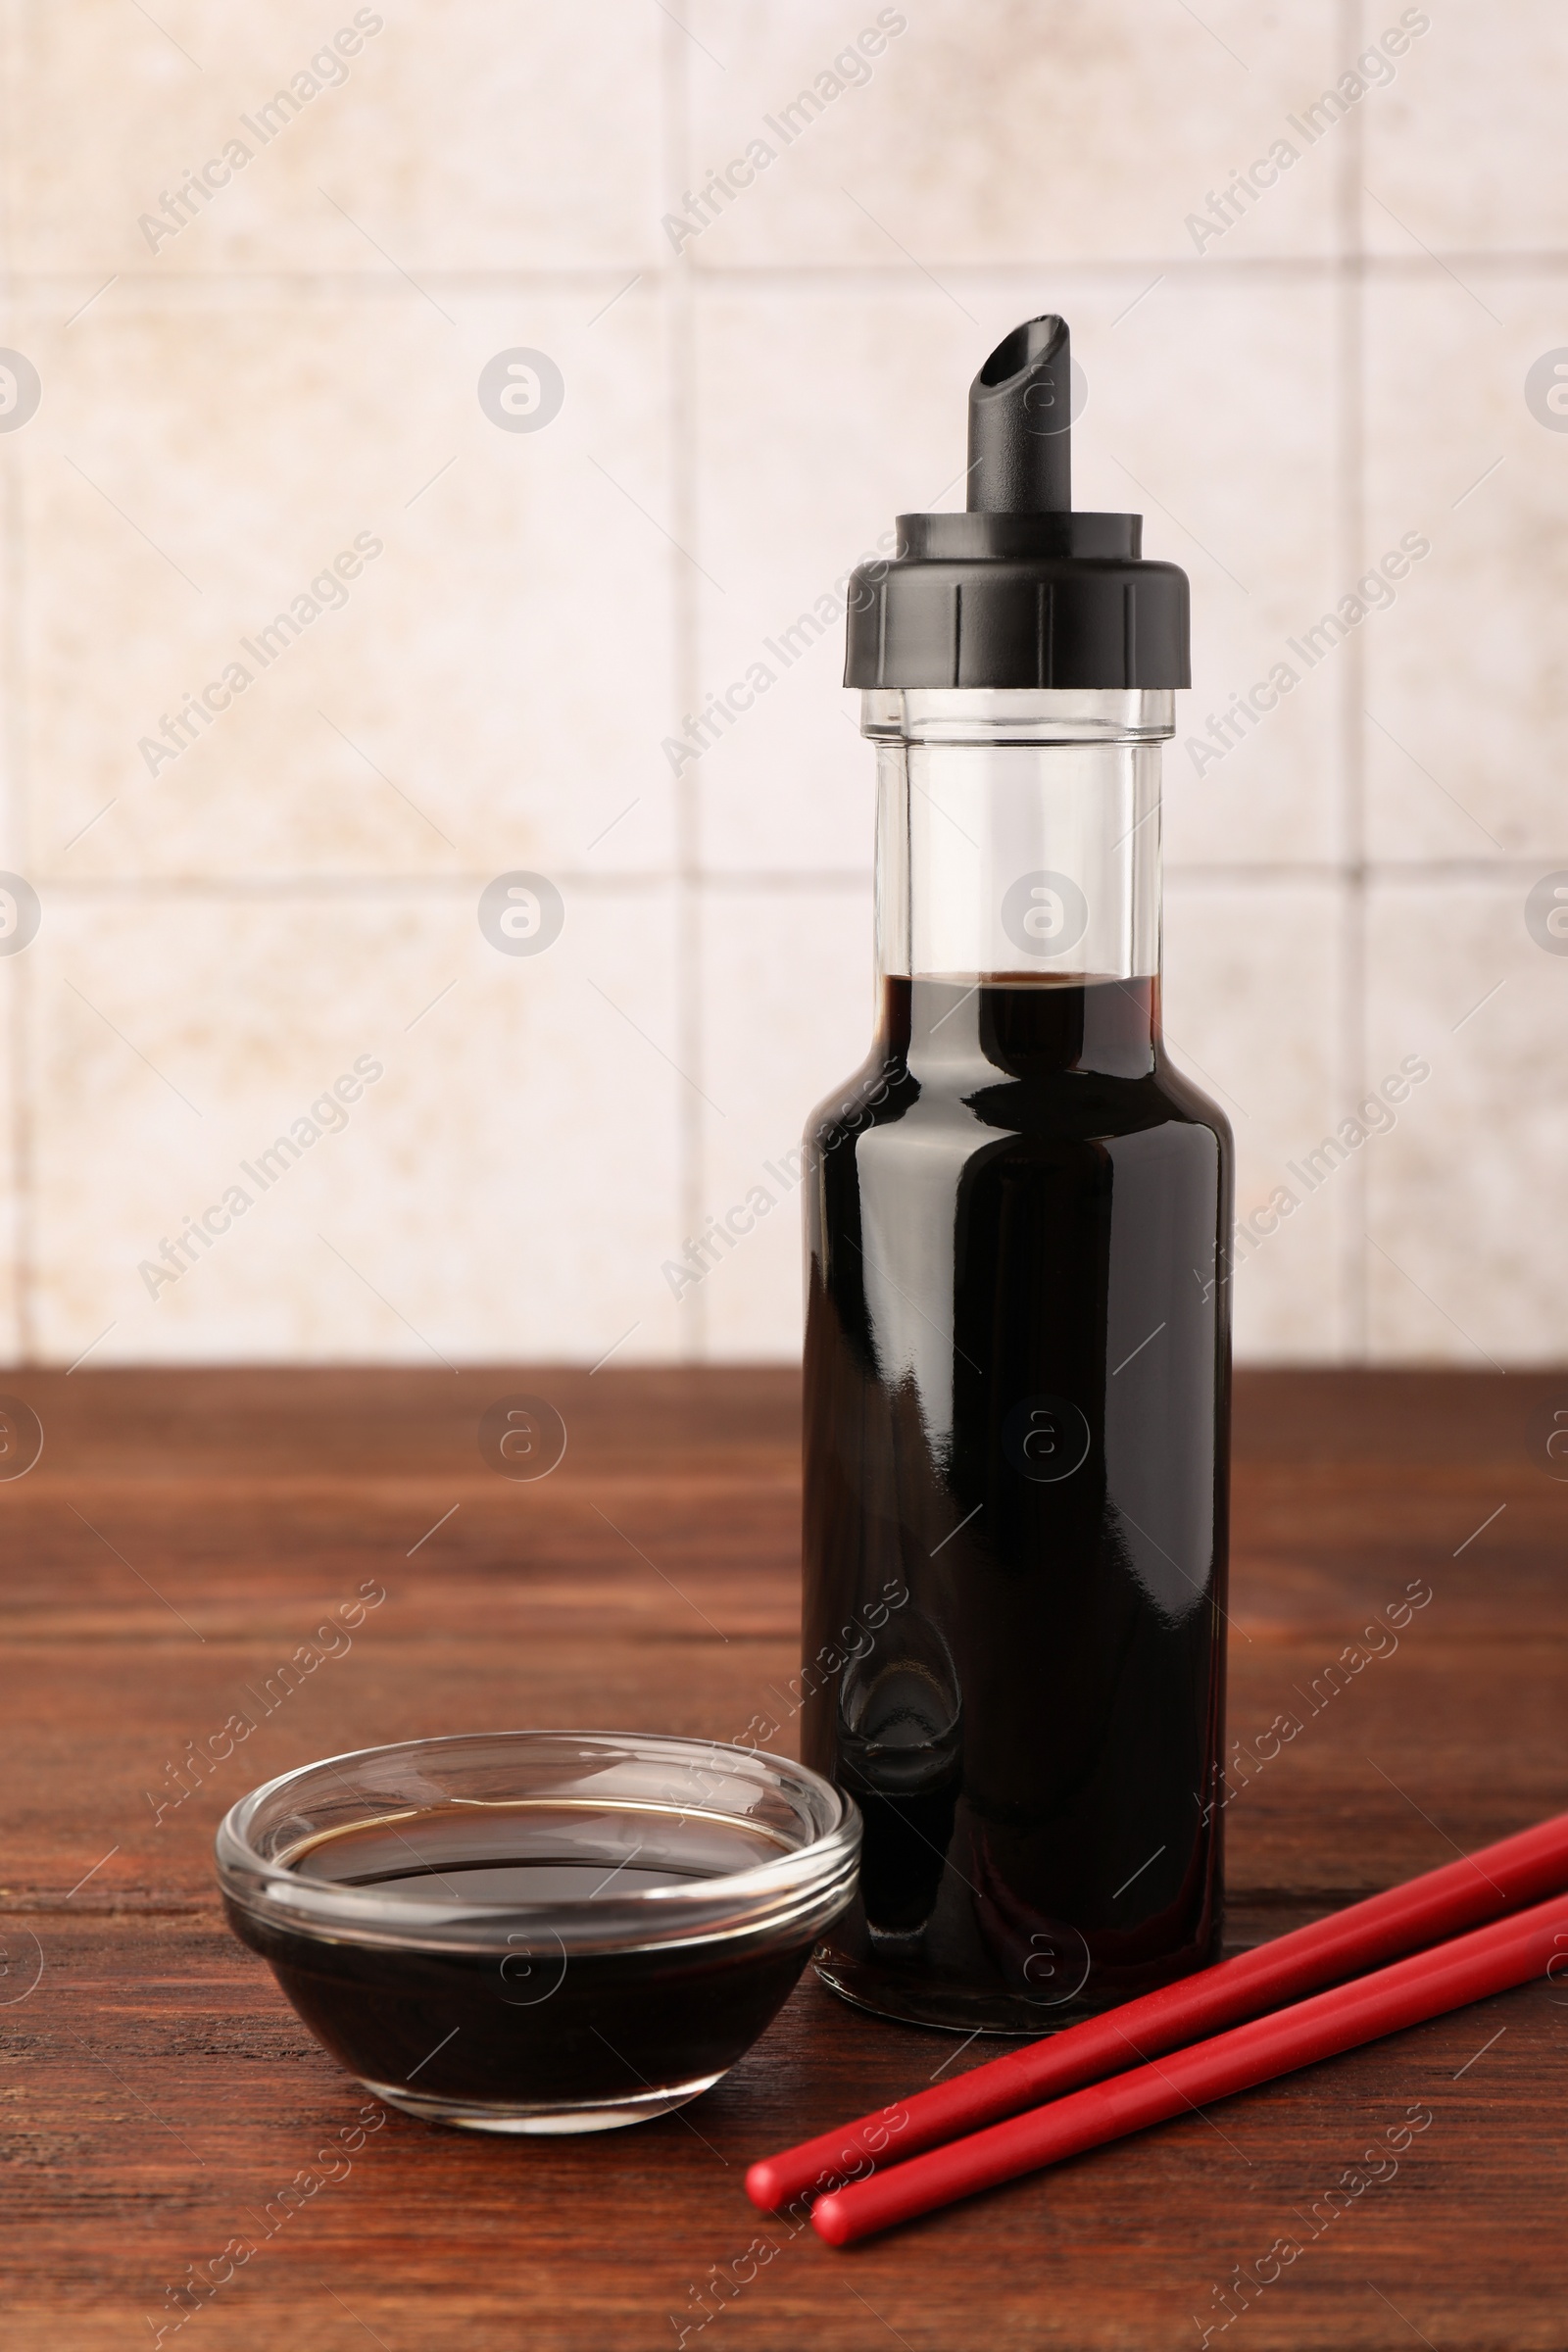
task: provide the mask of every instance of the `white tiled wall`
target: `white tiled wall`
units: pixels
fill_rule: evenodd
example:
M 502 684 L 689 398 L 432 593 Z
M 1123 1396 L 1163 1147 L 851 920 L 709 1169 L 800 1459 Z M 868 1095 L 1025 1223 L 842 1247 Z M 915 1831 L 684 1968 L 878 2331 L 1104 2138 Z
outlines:
M 1 342 L 38 369 L 38 412 L 0 439 L 0 859 L 42 899 L 38 938 L 0 963 L 0 1348 L 41 1360 L 783 1356 L 799 1342 L 798 1204 L 786 1158 L 807 1110 L 858 1061 L 868 1036 L 870 773 L 831 625 L 710 751 L 673 775 L 664 741 L 819 601 L 906 508 L 959 503 L 966 382 L 1004 330 L 1045 308 L 1066 313 L 1090 389 L 1075 447 L 1078 503 L 1144 512 L 1147 546 L 1193 575 L 1196 681 L 1167 760 L 1167 1007 L 1175 1052 L 1231 1108 L 1243 1213 L 1297 1193 L 1236 1277 L 1241 1351 L 1255 1358 L 1522 1362 L 1564 1352 L 1568 1263 L 1555 1198 L 1568 1138 L 1559 1063 L 1568 959 L 1535 944 L 1524 902 L 1568 857 L 1559 750 L 1567 709 L 1568 438 L 1526 405 L 1526 372 L 1568 341 L 1567 35 L 1547 2 L 1403 10 L 1389 0 L 1208 0 L 1200 12 L 1144 1 L 607 1 L 565 14 L 537 0 L 0 0 Z M 1431 550 L 1243 745 L 1199 761 L 1203 725 L 1407 534 Z M 382 1075 L 157 1296 L 143 1270 L 363 1056 Z M 475 919 L 484 884 L 516 868 L 554 879 L 566 923 L 544 956 L 498 955 Z M 549 355 L 566 397 L 544 430 L 502 431 L 475 397 L 484 363 L 516 347 Z M 1319 1187 L 1289 1172 L 1409 1059 L 1429 1073 Z M 377 551 L 266 669 L 241 648 L 358 542 Z M 236 658 L 252 682 L 155 774 L 140 743 Z M 699 1284 L 673 1272 L 688 1237 L 762 1188 L 772 1204 Z M 715 167 L 751 150 L 756 178 L 699 234 L 665 227 Z M 236 136 L 251 150 L 174 235 L 144 219 Z M 1282 139 L 1295 159 L 1230 220 L 1211 202 Z

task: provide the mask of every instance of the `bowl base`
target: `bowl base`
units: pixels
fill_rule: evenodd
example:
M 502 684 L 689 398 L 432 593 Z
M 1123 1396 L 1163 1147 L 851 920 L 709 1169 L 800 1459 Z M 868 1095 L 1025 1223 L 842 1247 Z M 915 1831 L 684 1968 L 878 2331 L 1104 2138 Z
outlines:
M 383 2102 L 421 2121 L 474 2131 L 513 2135 L 567 2135 L 614 2130 L 671 2113 L 712 2086 L 726 2069 L 701 2079 L 609 2102 L 529 2106 L 466 2100 L 365 2080 L 365 2087 Z

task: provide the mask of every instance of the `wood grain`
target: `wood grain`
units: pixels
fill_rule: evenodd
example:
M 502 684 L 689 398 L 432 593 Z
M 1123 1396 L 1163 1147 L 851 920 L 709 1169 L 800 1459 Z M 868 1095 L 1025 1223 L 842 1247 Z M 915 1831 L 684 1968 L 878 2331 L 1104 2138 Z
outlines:
M 664 1728 L 731 1738 L 771 1710 L 796 1661 L 798 1384 L 778 1371 L 571 1370 L 7 1374 L 47 1431 L 39 1467 L 1 1488 L 8 1644 L 0 2000 L 0 2122 L 8 2347 L 151 2344 L 171 2284 L 242 2233 L 364 2104 L 220 1920 L 209 1866 L 215 1821 L 248 1785 L 318 1754 L 456 1728 L 539 1723 Z M 976 2061 L 983 2049 L 859 2018 L 808 1982 L 752 2056 L 686 2115 L 590 2141 L 496 2143 L 390 2117 L 167 2345 L 320 2351 L 657 2346 L 839 2348 L 1193 2345 L 1409 2347 L 1561 2346 L 1568 2301 L 1568 1987 L 1531 1986 L 1006 2189 L 844 2256 L 753 2214 L 739 2185 L 750 2157 Z M 1231 1725 L 1248 1743 L 1283 1711 L 1303 1727 L 1227 1812 L 1232 1939 L 1250 1942 L 1567 1804 L 1568 1489 L 1546 1474 L 1543 1417 L 1568 1391 L 1554 1376 L 1250 1374 L 1239 1384 Z M 171 1774 L 363 1582 L 386 1591 L 358 1632 L 176 1805 Z M 570 1431 L 565 1461 L 535 1484 L 495 1476 L 475 1445 L 483 1408 L 518 1390 L 550 1396 Z M 1434 2118 L 1385 2177 L 1313 2235 L 1303 2214 L 1416 2104 Z M 1327 1664 L 1415 1579 L 1434 1593 L 1387 1654 L 1313 1704 Z M 1216 2292 L 1288 2237 L 1302 2250 L 1227 2327 Z

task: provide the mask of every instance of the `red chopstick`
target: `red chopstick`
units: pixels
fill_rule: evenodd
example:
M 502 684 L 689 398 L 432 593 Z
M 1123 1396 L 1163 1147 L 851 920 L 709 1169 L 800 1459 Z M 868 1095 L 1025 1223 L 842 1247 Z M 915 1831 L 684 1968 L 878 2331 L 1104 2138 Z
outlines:
M 1011 2051 L 945 2084 L 921 2092 L 751 2166 L 745 2182 L 752 2201 L 766 2212 L 894 2163 L 1128 2067 L 1265 2012 L 1568 1886 L 1568 1814 L 1563 1814 L 1043 2040 Z
M 812 2226 L 829 2244 L 841 2246 L 1018 2176 L 1544 1975 L 1568 1942 L 1568 1893 L 1544 1903 L 1230 2031 L 940 2148 L 819 2198 L 812 2211 Z

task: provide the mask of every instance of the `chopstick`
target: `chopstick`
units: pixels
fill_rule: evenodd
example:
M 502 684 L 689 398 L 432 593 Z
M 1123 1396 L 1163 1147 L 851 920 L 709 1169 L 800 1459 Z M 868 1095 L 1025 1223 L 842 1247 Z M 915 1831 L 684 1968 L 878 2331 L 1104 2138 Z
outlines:
M 1566 1812 L 1264 1944 L 986 2063 L 964 2075 L 754 2164 L 746 2176 L 747 2194 L 763 2211 L 772 2211 L 896 2163 L 1128 2067 L 1129 2060 L 1154 2057 L 1568 1887 L 1568 1817 Z
M 819 2198 L 811 2213 L 813 2227 L 830 2245 L 841 2246 L 1041 2167 L 1544 1975 L 1568 1942 L 1568 1892 L 1351 1982 L 1081 2090 Z

